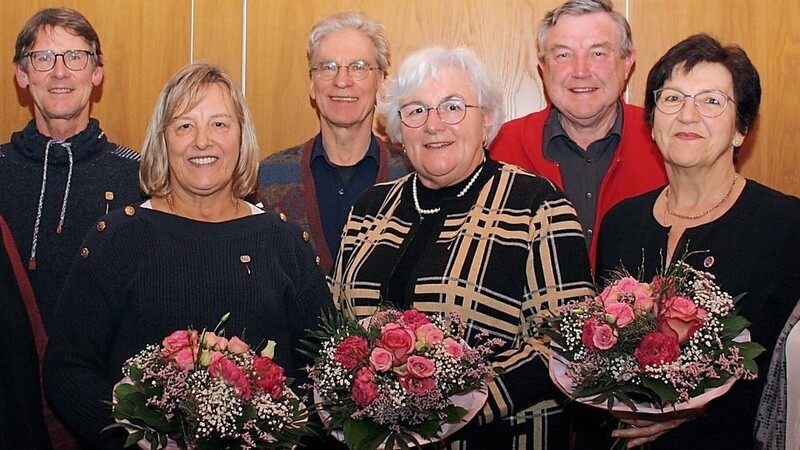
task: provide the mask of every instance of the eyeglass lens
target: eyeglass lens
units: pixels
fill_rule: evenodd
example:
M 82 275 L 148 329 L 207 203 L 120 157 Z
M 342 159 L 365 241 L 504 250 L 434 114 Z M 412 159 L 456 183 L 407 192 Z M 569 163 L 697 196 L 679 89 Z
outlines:
M 663 114 L 676 114 L 684 107 L 686 98 L 691 98 L 698 112 L 705 117 L 716 117 L 722 114 L 727 107 L 728 97 L 721 92 L 708 90 L 692 95 L 688 95 L 674 89 L 663 89 L 655 91 L 656 106 Z

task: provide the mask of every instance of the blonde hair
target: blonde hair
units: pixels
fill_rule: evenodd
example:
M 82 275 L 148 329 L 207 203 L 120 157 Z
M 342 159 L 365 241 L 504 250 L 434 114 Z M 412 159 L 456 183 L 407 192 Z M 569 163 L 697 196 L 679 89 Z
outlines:
M 186 66 L 178 72 L 166 83 L 159 96 L 148 126 L 141 153 L 141 159 L 139 179 L 142 190 L 148 195 L 155 197 L 165 197 L 171 190 L 165 131 L 170 122 L 182 113 L 195 107 L 202 99 L 209 86 L 215 84 L 221 87 L 230 97 L 240 129 L 240 152 L 238 161 L 232 177 L 232 188 L 234 196 L 242 198 L 254 192 L 256 188 L 259 159 L 259 150 L 252 117 L 244 95 L 228 73 L 221 67 L 206 63 L 195 63 Z

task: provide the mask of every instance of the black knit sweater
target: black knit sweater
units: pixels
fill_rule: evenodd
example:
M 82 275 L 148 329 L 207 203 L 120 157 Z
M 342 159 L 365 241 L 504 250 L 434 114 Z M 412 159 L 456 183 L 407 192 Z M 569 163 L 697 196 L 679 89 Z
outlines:
M 294 350 L 306 329 L 316 327 L 321 309 L 331 307 L 330 295 L 309 244 L 303 240 L 299 227 L 281 221 L 276 215 L 266 213 L 221 223 L 198 222 L 140 207 L 131 207 L 113 212 L 101 220 L 85 241 L 81 257 L 70 272 L 56 313 L 59 319 L 54 325 L 44 362 L 45 392 L 54 410 L 96 447 L 119 448 L 122 441 L 112 433 L 99 433 L 102 428 L 111 423 L 109 406 L 103 402 L 111 399 L 112 386 L 122 378 L 121 368 L 126 359 L 141 351 L 148 344 L 158 343 L 173 331 L 191 326 L 196 329 L 213 328 L 224 313 L 231 312 L 226 328 L 226 336 L 239 336 L 254 347 L 271 339 L 278 343 L 274 359 L 293 376 L 301 364 Z
M 11 142 L 0 145 L 0 213 L 6 220 L 11 229 L 21 257 L 26 267 L 31 259 L 34 236 L 36 240 L 36 269 L 28 271 L 46 331 L 52 327 L 54 309 L 69 268 L 86 233 L 95 221 L 109 210 L 142 200 L 138 182 L 139 154 L 130 149 L 108 141 L 97 120 L 91 119 L 85 130 L 66 140 L 73 160 L 71 177 L 68 184 L 69 162 L 67 147 L 39 133 L 33 120 L 22 131 L 11 134 Z M 63 208 L 65 214 L 61 235 L 56 232 Z M 113 193 L 113 201 L 106 201 L 106 192 Z M 40 214 L 38 233 L 34 233 L 38 214 Z M 63 207 L 68 185 L 68 195 L 65 208 Z M 42 182 L 46 167 L 46 183 Z M 44 191 L 40 208 L 43 185 Z

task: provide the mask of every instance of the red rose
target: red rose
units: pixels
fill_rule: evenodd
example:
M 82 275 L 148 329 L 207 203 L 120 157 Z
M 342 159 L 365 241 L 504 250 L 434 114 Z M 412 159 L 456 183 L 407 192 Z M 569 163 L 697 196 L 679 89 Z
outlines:
M 426 324 L 431 323 L 429 318 L 423 313 L 415 309 L 409 309 L 402 313 L 403 322 L 407 325 L 407 327 L 414 331 L 420 326 Z
M 374 402 L 378 397 L 377 386 L 374 381 L 374 373 L 367 367 L 363 367 L 357 372 L 352 390 L 352 394 L 353 400 L 358 406 L 363 408 L 368 406 Z
M 368 346 L 368 342 L 364 337 L 354 335 L 346 338 L 340 342 L 336 349 L 333 357 L 334 361 L 342 365 L 346 370 L 350 370 L 354 369 L 366 361 L 370 354 Z
M 687 342 L 691 337 L 703 324 L 708 313 L 703 309 L 698 307 L 692 300 L 684 297 L 675 296 L 669 298 L 662 303 L 659 309 L 658 326 L 658 330 L 662 333 L 672 337 L 680 344 Z
M 269 358 L 263 357 L 254 357 L 253 370 L 254 384 L 260 389 L 264 391 L 276 400 L 280 399 L 284 390 L 286 377 L 284 375 L 284 369 Z
M 657 332 L 652 332 L 645 335 L 634 353 L 636 360 L 641 368 L 672 362 L 678 359 L 680 352 L 680 348 L 677 342 L 673 337 Z
M 413 332 L 395 323 L 390 323 L 383 326 L 381 330 L 381 336 L 378 343 L 379 346 L 391 352 L 394 358 L 394 365 L 404 364 L 407 358 L 413 351 L 415 347 L 416 338 Z

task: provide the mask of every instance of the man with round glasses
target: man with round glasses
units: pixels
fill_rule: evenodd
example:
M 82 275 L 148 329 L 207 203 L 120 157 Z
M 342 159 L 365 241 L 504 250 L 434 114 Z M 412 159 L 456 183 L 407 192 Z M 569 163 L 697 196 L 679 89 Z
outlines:
M 547 177 L 563 190 L 575 207 L 585 235 L 591 261 L 594 268 L 597 238 L 603 216 L 613 206 L 622 200 L 648 191 L 666 183 L 663 161 L 650 136 L 650 130 L 644 120 L 642 108 L 626 104 L 621 98 L 636 57 L 629 24 L 624 16 L 614 10 L 611 0 L 569 0 L 546 14 L 537 29 L 538 63 L 547 95 L 551 103 L 545 109 L 511 121 L 502 128 L 491 149 L 492 157 Z
M 308 51 L 310 83 L 309 94 L 317 111 L 320 127 L 320 133 L 306 142 L 271 155 L 262 161 L 259 173 L 259 199 L 267 210 L 283 213 L 309 232 L 324 272 L 329 273 L 338 249 L 343 227 L 351 207 L 362 192 L 376 183 L 391 180 L 409 172 L 403 153 L 373 134 L 373 121 L 376 97 L 389 65 L 389 46 L 383 25 L 359 12 L 344 12 L 323 18 L 314 25 L 308 39 Z
M 104 71 L 100 41 L 94 28 L 81 13 L 68 8 L 50 8 L 38 11 L 23 26 L 17 37 L 13 62 L 16 81 L 20 88 L 28 92 L 33 118 L 23 130 L 11 134 L 10 142 L 0 145 L 0 213 L 9 225 L 34 291 L 37 307 L 42 319 L 46 333 L 57 319 L 53 313 L 69 269 L 87 232 L 100 217 L 111 210 L 142 199 L 138 185 L 138 153 L 126 147 L 109 142 L 98 121 L 89 117 L 92 91 L 102 83 Z M 56 425 L 54 416 L 47 415 L 54 448 L 67 448 L 70 438 L 66 431 Z

